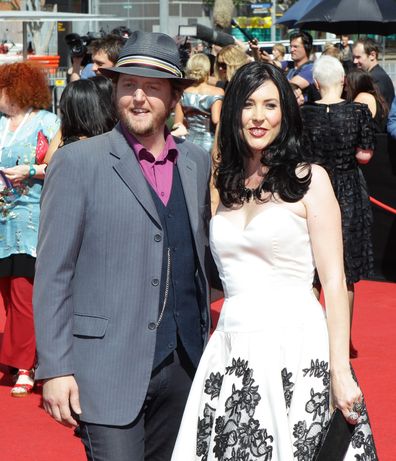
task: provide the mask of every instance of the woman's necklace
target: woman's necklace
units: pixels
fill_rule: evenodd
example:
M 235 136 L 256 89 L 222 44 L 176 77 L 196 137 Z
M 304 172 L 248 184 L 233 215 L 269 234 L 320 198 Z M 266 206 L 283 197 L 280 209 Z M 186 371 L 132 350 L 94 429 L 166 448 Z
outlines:
M 264 171 L 263 165 L 261 163 L 250 168 L 250 174 L 246 174 L 246 170 L 242 168 L 241 175 L 241 180 L 240 199 L 244 202 L 250 202 L 251 200 L 260 201 L 262 196 L 265 179 L 267 168 Z M 245 181 L 249 183 L 258 184 L 255 188 L 247 187 L 246 188 Z
M 246 186 L 242 187 L 242 188 L 240 196 L 242 201 L 245 202 L 250 202 L 250 200 L 258 200 L 261 198 L 262 190 L 262 184 L 261 184 L 255 188 L 247 188 Z
M 18 133 L 26 122 L 29 116 L 33 109 L 29 108 L 24 116 L 22 120 L 19 124 L 16 129 L 13 133 L 10 139 L 5 146 L 5 142 L 8 135 L 11 122 L 11 120 L 9 116 L 7 119 L 7 121 L 3 131 L 3 133 L 0 140 L 0 163 L 2 159 L 3 148 L 11 146 L 14 141 L 15 140 Z

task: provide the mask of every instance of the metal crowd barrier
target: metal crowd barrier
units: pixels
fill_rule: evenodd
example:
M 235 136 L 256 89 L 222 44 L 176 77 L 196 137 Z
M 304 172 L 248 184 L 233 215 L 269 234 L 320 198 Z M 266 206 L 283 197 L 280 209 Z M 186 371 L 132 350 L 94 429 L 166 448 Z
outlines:
M 47 75 L 49 85 L 51 89 L 52 95 L 52 111 L 57 114 L 59 107 L 59 101 L 64 88 L 67 84 L 67 67 L 58 67 L 56 68 L 48 68 L 44 69 Z

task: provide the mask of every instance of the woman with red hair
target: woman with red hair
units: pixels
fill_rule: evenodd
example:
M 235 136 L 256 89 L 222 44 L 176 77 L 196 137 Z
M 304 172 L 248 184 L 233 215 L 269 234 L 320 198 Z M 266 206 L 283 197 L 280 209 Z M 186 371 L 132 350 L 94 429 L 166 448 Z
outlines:
M 60 126 L 56 115 L 45 110 L 51 103 L 51 94 L 44 74 L 40 69 L 25 62 L 0 65 L 0 111 L 3 115 L 0 119 L 0 289 L 6 312 L 6 321 L 0 357 L 0 361 L 16 373 L 16 382 L 10 393 L 14 397 L 24 397 L 32 391 L 34 385 L 35 339 L 33 319 L 32 296 L 39 216 L 39 203 L 46 165 L 40 161 L 46 147 Z

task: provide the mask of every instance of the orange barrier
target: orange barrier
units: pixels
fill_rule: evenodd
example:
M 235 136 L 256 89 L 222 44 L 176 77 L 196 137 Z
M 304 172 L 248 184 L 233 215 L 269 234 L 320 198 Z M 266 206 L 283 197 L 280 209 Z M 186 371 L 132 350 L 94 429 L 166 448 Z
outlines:
M 49 73 L 55 73 L 56 69 L 59 67 L 60 57 L 59 55 L 28 55 L 27 58 L 28 61 L 41 67 L 48 70 Z
M 370 201 L 374 204 L 383 209 L 393 214 L 396 214 L 396 209 L 388 205 L 387 205 L 380 201 L 370 196 Z

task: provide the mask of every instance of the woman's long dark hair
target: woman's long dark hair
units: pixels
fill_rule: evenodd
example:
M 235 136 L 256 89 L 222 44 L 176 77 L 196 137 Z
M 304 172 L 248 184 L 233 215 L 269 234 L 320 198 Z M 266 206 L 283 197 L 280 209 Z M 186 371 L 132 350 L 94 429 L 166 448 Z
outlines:
M 382 115 L 385 119 L 389 112 L 389 108 L 387 103 L 383 97 L 377 86 L 373 80 L 370 74 L 362 69 L 358 68 L 354 68 L 349 71 L 346 76 L 346 99 L 349 101 L 353 101 L 359 93 L 365 92 L 371 94 L 375 99 L 381 108 L 382 110 Z
M 296 202 L 304 196 L 310 186 L 311 172 L 308 165 L 306 174 L 303 178 L 296 175 L 296 168 L 304 162 L 301 152 L 300 141 L 302 130 L 302 123 L 299 109 L 295 96 L 289 83 L 281 71 L 275 66 L 261 62 L 252 62 L 241 67 L 233 77 L 227 89 L 222 108 L 218 141 L 218 148 L 220 159 L 218 166 L 215 171 L 215 183 L 219 191 L 221 202 L 227 207 L 243 203 L 243 192 L 245 178 L 244 167 L 246 159 L 253 156 L 243 135 L 241 117 L 246 100 L 266 81 L 273 81 L 279 92 L 282 120 L 279 134 L 272 144 L 263 151 L 261 163 L 269 169 L 261 186 L 262 191 L 278 195 L 284 202 Z
M 118 119 L 114 98 L 114 86 L 112 80 L 102 75 L 96 75 L 88 79 L 93 81 L 97 88 L 99 92 L 100 102 L 107 116 L 111 121 L 110 123 L 117 123 Z
M 114 117 L 114 109 L 107 107 L 103 104 L 104 94 L 92 80 L 88 79 L 82 79 L 68 84 L 62 94 L 60 101 L 61 125 L 62 138 L 63 142 L 69 138 L 80 137 L 92 137 L 109 131 L 114 127 L 116 120 Z

